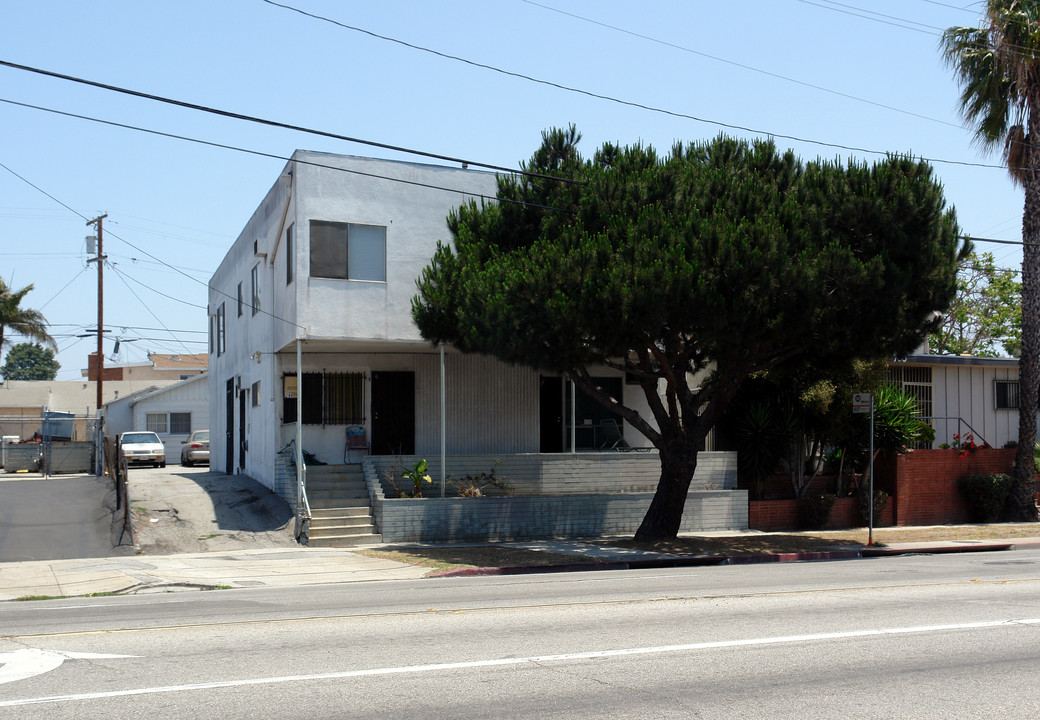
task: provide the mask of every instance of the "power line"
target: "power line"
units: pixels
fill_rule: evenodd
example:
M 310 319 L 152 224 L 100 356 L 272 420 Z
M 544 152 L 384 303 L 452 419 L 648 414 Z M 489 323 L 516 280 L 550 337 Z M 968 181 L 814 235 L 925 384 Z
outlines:
M 804 4 L 881 23 L 930 35 L 935 34 L 928 30 L 909 26 L 900 23 L 910 23 L 941 32 L 943 29 L 879 13 L 838 3 L 825 4 L 808 0 L 797 0 Z M 892 18 L 895 22 L 882 18 Z M 844 7 L 850 9 L 840 9 Z
M 257 117 L 151 94 L 64 74 L 2 60 L 0 65 L 132 96 L 216 115 L 299 132 L 435 159 L 514 174 L 574 184 L 584 184 L 575 180 L 485 163 L 357 138 L 340 134 Z
M 113 266 L 111 269 L 115 272 L 118 277 L 123 281 L 127 288 L 142 305 L 156 320 L 165 330 L 165 326 L 160 318 L 152 310 L 137 294 L 126 281 L 126 275 Z M 182 341 L 181 344 L 185 350 L 189 350 L 187 347 Z M 173 298 L 162 293 L 158 293 L 165 297 Z M 181 342 L 178 339 L 174 338 L 177 342 Z M 166 329 L 166 330 L 169 334 L 170 330 Z M 153 289 L 154 292 L 158 292 Z
M 891 155 L 890 151 L 882 151 L 856 146 L 824 141 L 793 135 L 772 132 L 720 121 L 624 99 L 530 76 L 429 48 L 344 23 L 273 0 L 260 0 L 265 3 L 317 20 L 415 50 L 508 76 L 621 105 L 746 133 L 853 152 L 875 155 Z M 963 166 L 1007 169 L 1004 165 L 942 159 L 918 156 L 929 162 Z M 2 65 L 11 65 L 1 60 Z
M 844 98 L 903 114 L 956 128 L 962 128 L 959 124 L 921 114 L 818 85 L 735 61 L 713 55 L 688 47 L 636 32 L 626 28 L 610 24 L 543 4 L 534 0 L 521 0 L 521 2 L 572 18 L 667 47 L 767 76 Z
M 59 115 L 101 124 L 194 143 L 288 162 L 293 161 L 299 164 L 326 169 L 408 185 L 496 201 L 555 211 L 561 209 L 529 202 L 501 198 L 497 198 L 470 191 L 401 178 L 397 178 L 311 161 L 240 147 L 142 127 L 26 103 L 0 98 L 0 102 Z M 108 233 L 118 238 L 115 233 Z

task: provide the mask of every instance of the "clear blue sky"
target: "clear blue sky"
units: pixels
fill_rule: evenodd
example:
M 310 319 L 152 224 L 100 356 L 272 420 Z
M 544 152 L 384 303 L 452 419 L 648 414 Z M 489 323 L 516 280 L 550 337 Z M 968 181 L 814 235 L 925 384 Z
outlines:
M 183 0 L 161 3 L 138 0 L 5 0 L 0 9 L 4 38 L 2 60 L 199 104 L 368 140 L 511 167 L 530 156 L 546 127 L 576 123 L 587 155 L 604 141 L 651 144 L 661 149 L 724 132 L 747 137 L 771 135 L 804 158 L 877 158 L 862 150 L 911 152 L 932 160 L 966 234 L 1019 241 L 1022 198 L 993 155 L 981 154 L 957 114 L 957 87 L 938 54 L 938 33 L 948 25 L 976 25 L 982 3 L 959 0 L 749 0 L 738 2 L 695 0 L 628 2 L 597 0 L 286 1 L 295 7 L 356 28 L 348 29 L 257 0 Z M 85 263 L 85 219 L 106 212 L 105 326 L 123 341 L 118 362 L 144 361 L 146 352 L 205 352 L 207 280 L 295 148 L 412 160 L 410 155 L 217 117 L 0 66 L 0 176 L 0 275 L 13 286 L 36 285 L 24 304 L 43 310 L 59 343 L 60 379 L 77 379 L 96 341 L 75 336 L 96 324 L 96 271 Z M 18 106 L 13 101 L 269 154 L 274 158 L 163 137 Z M 536 79 L 656 109 L 640 108 L 512 76 L 368 35 L 361 30 Z M 981 244 L 1005 267 L 1019 267 L 1022 255 L 1016 246 Z

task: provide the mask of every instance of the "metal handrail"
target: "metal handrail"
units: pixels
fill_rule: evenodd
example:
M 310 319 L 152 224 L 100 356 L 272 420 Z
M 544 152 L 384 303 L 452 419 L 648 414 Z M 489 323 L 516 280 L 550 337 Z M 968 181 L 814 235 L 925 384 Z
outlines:
M 955 433 L 963 437 L 963 433 L 960 432 L 962 424 L 973 435 L 978 445 L 988 444 L 982 436 L 966 421 L 962 418 L 957 416 L 942 417 L 938 416 L 921 416 L 921 419 L 928 420 L 942 420 L 947 421 L 956 420 L 958 424 L 957 428 L 959 432 Z
M 299 465 L 296 469 L 297 481 L 296 516 L 296 536 L 297 540 L 303 533 L 303 523 L 311 521 L 312 515 L 306 490 L 306 463 L 302 451 L 299 455 Z M 282 449 L 293 451 L 290 456 L 294 465 L 296 465 L 296 443 L 294 438 Z

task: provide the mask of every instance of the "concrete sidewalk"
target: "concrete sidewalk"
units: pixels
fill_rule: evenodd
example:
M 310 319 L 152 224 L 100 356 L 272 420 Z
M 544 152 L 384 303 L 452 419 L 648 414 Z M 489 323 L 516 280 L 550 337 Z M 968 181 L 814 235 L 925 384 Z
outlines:
M 102 593 L 139 593 L 218 588 L 277 587 L 423 578 L 431 568 L 367 557 L 345 549 L 299 547 L 151 556 L 146 555 L 85 559 L 0 563 L 0 602 L 34 596 L 78 596 Z M 570 540 L 555 540 L 503 543 L 512 547 L 578 556 L 588 559 L 581 564 L 462 569 L 438 574 L 442 576 L 487 575 L 687 566 L 847 559 L 898 554 L 1003 551 L 1019 547 L 1040 545 L 1040 536 L 1006 541 L 996 540 L 950 541 L 893 544 L 882 548 L 838 548 L 822 551 L 741 555 L 679 556 Z

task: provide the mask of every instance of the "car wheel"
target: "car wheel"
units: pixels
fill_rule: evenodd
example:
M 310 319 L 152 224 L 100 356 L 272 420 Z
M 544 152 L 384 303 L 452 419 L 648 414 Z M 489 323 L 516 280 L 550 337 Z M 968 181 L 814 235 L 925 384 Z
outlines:
M 185 467 L 189 467 L 193 464 L 191 462 L 185 459 L 182 459 L 181 464 L 181 465 Z
M 158 465 L 159 468 L 165 468 L 166 464 L 167 463 L 163 462 Z

